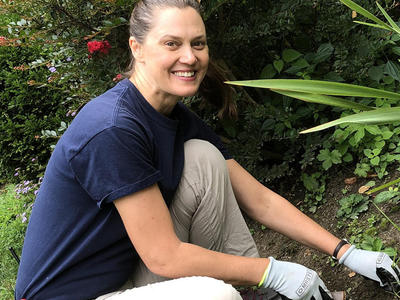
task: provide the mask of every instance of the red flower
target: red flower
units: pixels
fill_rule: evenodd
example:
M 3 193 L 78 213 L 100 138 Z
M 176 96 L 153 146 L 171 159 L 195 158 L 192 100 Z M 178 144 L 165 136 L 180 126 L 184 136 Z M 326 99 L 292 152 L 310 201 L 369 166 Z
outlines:
M 6 45 L 7 41 L 7 40 L 4 36 L 0 36 L 0 46 Z
M 117 74 L 113 79 L 114 83 L 115 82 L 119 81 L 123 78 L 121 74 Z
M 88 51 L 92 54 L 96 52 L 99 52 L 103 54 L 107 54 L 109 53 L 109 49 L 111 49 L 111 47 L 110 43 L 106 40 L 102 41 L 90 41 L 87 43 Z

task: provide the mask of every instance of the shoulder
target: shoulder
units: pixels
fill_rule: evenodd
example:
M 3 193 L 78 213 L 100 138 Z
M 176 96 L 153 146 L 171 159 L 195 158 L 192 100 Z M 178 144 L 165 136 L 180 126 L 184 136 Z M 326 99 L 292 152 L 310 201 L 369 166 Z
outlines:
M 61 138 L 60 143 L 65 149 L 69 153 L 68 157 L 72 157 L 88 144 L 96 144 L 103 143 L 117 139 L 121 139 L 122 143 L 126 139 L 125 143 L 129 143 L 130 139 L 135 139 L 140 142 L 145 141 L 147 144 L 151 138 L 151 132 L 147 129 L 148 127 L 135 106 L 134 96 L 129 92 L 129 86 L 120 84 L 88 102 L 77 115 Z
M 176 106 L 177 113 L 179 114 L 179 119 L 184 122 L 190 122 L 205 125 L 205 123 L 195 112 L 190 109 L 184 104 L 180 102 L 178 102 Z

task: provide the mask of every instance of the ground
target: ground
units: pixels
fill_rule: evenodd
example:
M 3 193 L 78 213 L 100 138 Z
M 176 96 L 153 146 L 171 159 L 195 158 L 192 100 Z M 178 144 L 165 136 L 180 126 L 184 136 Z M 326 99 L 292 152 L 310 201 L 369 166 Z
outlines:
M 302 264 L 317 271 L 328 288 L 332 291 L 346 291 L 347 300 L 389 300 L 400 299 L 395 296 L 384 291 L 375 284 L 375 282 L 368 280 L 359 275 L 355 275 L 352 271 L 341 265 L 330 266 L 332 261 L 329 256 L 304 246 L 295 241 L 291 240 L 280 234 L 267 229 L 262 229 L 259 224 L 246 218 L 250 227 L 259 250 L 261 257 L 272 256 L 280 260 L 285 260 Z M 346 185 L 343 180 L 349 176 L 355 176 L 350 174 L 341 174 L 333 177 L 327 183 L 326 202 L 313 214 L 307 214 L 313 219 L 340 238 L 349 238 L 348 233 L 344 228 L 338 228 L 338 220 L 336 217 L 336 212 L 339 207 L 338 201 L 343 197 L 342 190 Z M 400 232 L 389 224 L 383 228 L 379 228 L 377 236 L 383 241 L 384 245 L 391 246 L 400 250 Z M 293 189 L 290 191 L 281 191 L 279 192 L 294 204 L 301 204 L 302 194 Z M 374 213 L 379 219 L 383 216 L 371 204 L 368 211 L 359 217 L 360 223 L 364 221 Z M 388 215 L 396 224 L 400 224 L 400 211 L 394 212 L 390 212 L 390 207 L 382 206 Z M 359 187 L 367 181 L 359 178 L 356 183 L 347 187 L 352 192 L 357 192 Z M 399 172 L 393 171 L 391 177 L 398 178 Z

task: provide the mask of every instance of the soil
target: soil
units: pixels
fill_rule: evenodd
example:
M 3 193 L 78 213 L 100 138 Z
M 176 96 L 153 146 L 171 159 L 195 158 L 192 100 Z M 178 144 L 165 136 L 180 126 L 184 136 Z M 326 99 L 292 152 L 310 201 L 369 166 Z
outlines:
M 253 235 L 259 250 L 261 256 L 264 257 L 272 256 L 276 259 L 300 263 L 318 272 L 322 280 L 331 291 L 346 291 L 346 300 L 390 300 L 399 299 L 394 295 L 384 291 L 374 282 L 354 273 L 349 269 L 341 265 L 336 264 L 331 266 L 332 261 L 328 255 L 309 248 L 280 234 L 268 229 L 262 229 L 260 224 L 246 218 L 249 226 L 254 233 Z M 350 177 L 355 177 L 349 172 L 340 174 L 335 173 L 327 183 L 326 202 L 318 208 L 314 214 L 305 212 L 319 224 L 340 238 L 351 238 L 344 227 L 339 228 L 336 213 L 340 206 L 338 201 L 343 197 L 342 189 L 346 187 L 349 191 L 347 195 L 358 192 L 359 187 L 372 179 L 362 179 L 358 178 L 356 183 L 350 186 L 345 184 L 344 179 Z M 377 236 L 382 240 L 384 245 L 396 248 L 400 251 L 400 233 L 390 224 L 384 228 L 379 228 Z M 280 191 L 280 194 L 297 206 L 300 206 L 304 195 L 294 187 L 290 190 Z M 369 210 L 358 217 L 361 224 L 374 214 L 378 218 L 383 217 L 374 206 L 370 205 Z M 391 212 L 393 207 L 387 205 L 382 207 L 385 212 L 396 224 L 400 224 L 400 209 L 395 212 Z M 399 172 L 392 170 L 392 176 L 384 181 L 387 182 L 400 176 Z M 279 186 L 292 186 L 289 182 Z M 271 188 L 277 191 L 280 189 Z M 377 186 L 380 184 L 377 180 Z

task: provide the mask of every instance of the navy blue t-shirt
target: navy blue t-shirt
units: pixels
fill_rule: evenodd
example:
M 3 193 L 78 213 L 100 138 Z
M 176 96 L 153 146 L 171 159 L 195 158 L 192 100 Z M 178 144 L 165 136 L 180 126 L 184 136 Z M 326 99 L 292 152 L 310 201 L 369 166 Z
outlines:
M 199 118 L 180 103 L 175 106 L 169 118 L 156 111 L 145 99 L 129 80 L 125 79 L 102 95 L 92 100 L 81 110 L 57 144 L 46 169 L 45 176 L 33 208 L 25 239 L 16 285 L 16 299 L 90 299 L 117 289 L 126 281 L 137 263 L 138 256 L 127 234 L 113 201 L 157 183 L 167 204 L 171 201 L 181 177 L 184 161 L 183 145 L 186 140 L 196 138 L 209 141 L 219 149 L 226 159 L 230 158 L 217 135 L 210 130 Z

